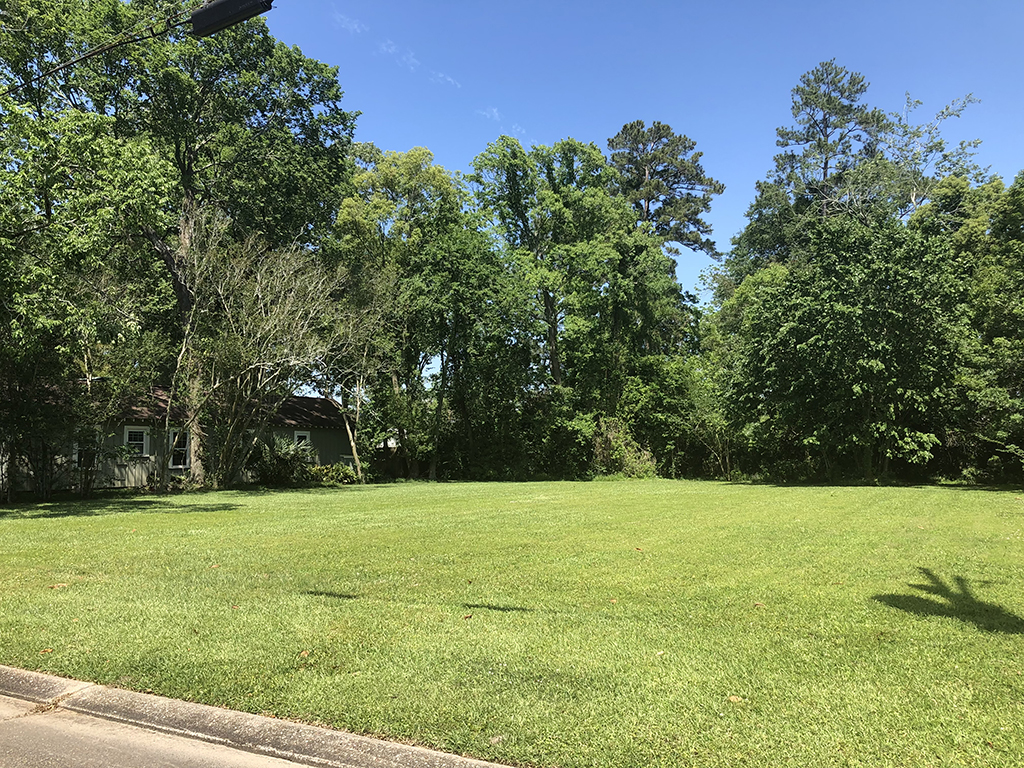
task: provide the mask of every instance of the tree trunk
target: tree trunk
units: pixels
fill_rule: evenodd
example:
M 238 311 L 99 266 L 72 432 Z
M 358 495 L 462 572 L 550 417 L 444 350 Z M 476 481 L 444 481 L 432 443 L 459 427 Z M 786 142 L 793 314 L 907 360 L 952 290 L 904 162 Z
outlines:
M 435 408 L 434 429 L 433 441 L 434 445 L 429 467 L 429 478 L 432 482 L 437 480 L 437 469 L 439 458 L 441 435 L 441 427 L 445 396 L 448 384 L 448 369 L 451 357 L 449 351 L 442 349 L 441 354 L 440 366 L 441 380 L 438 389 L 437 400 Z M 453 344 L 456 331 L 454 327 L 449 338 L 449 348 Z
M 361 467 L 361 464 L 356 443 L 347 414 L 343 414 L 346 432 L 352 452 L 356 473 L 357 479 L 360 484 L 364 483 L 364 479 Z
M 179 255 L 148 225 L 142 229 L 166 267 L 176 299 L 176 311 L 184 342 L 178 358 L 178 371 L 180 372 L 187 355 L 189 340 L 191 336 L 194 301 L 193 293 L 185 277 Z M 191 455 L 189 477 L 196 486 L 204 486 L 206 482 L 205 459 L 205 435 L 200 422 L 200 404 L 202 400 L 202 385 L 193 371 L 187 369 L 185 386 L 186 392 L 186 421 L 189 445 Z M 188 248 L 187 238 L 190 230 L 185 224 L 184 213 L 179 226 L 179 235 L 183 241 L 179 245 L 179 251 Z
M 864 469 L 864 479 L 869 483 L 874 483 L 875 479 L 874 454 L 874 447 L 868 439 L 863 448 L 862 458 Z
M 547 327 L 548 347 L 551 377 L 554 386 L 562 386 L 562 377 L 558 339 L 558 322 L 556 302 L 554 296 L 546 289 L 542 289 L 542 295 L 544 307 L 545 322 Z
M 355 438 L 348 416 L 347 409 L 333 397 L 328 398 L 335 403 L 342 412 L 347 436 L 354 462 L 357 479 L 360 484 L 364 483 L 364 479 L 361 467 L 361 463 Z M 358 429 L 359 411 L 359 401 L 357 396 L 356 401 L 356 424 Z
M 203 487 L 206 483 L 205 458 L 205 435 L 201 422 L 200 404 L 201 400 L 201 384 L 194 375 L 189 382 L 189 391 L 186 400 L 186 418 L 189 435 L 189 445 L 191 453 L 190 470 L 190 478 L 195 485 Z

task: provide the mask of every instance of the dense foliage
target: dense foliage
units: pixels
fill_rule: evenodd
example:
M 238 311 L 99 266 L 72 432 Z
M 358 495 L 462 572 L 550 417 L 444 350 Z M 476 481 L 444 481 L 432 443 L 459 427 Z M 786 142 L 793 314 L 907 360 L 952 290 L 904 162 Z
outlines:
M 446 171 L 423 147 L 400 153 L 352 142 L 357 113 L 344 111 L 336 71 L 272 39 L 258 18 L 199 41 L 174 31 L 87 59 L 53 77 L 35 78 L 52 65 L 153 22 L 160 10 L 152 1 L 11 0 L 0 48 L 0 342 L 0 488 L 10 496 L 18 466 L 45 497 L 69 445 L 96 446 L 123 407 L 160 383 L 185 418 L 193 450 L 191 484 L 228 486 L 266 458 L 254 440 L 285 396 L 298 390 L 324 393 L 347 405 L 357 428 L 351 439 L 358 479 L 396 475 L 437 479 L 565 478 L 595 476 L 757 476 L 783 479 L 1020 478 L 1024 453 L 1022 298 L 1024 291 L 1024 174 L 1007 187 L 971 162 L 973 143 L 946 146 L 940 124 L 971 104 L 968 95 L 920 126 L 911 121 L 916 102 L 893 114 L 868 105 L 864 78 L 828 61 L 806 73 L 793 91 L 793 126 L 779 127 L 775 169 L 758 185 L 747 223 L 712 275 L 714 300 L 703 308 L 677 284 L 674 260 L 688 249 L 718 255 L 705 215 L 724 186 L 707 174 L 695 142 L 662 123 L 629 122 L 602 148 L 573 138 L 529 148 L 504 135 L 482 150 L 466 177 Z

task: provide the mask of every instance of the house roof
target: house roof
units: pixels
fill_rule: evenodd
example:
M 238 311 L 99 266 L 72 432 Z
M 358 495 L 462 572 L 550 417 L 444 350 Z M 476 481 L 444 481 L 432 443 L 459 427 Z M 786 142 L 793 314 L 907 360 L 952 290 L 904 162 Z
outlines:
M 335 401 L 326 398 L 293 396 L 284 400 L 276 416 L 272 422 L 274 426 L 293 428 L 309 427 L 318 428 L 345 428 L 345 413 Z
M 153 387 L 150 393 L 142 398 L 139 402 L 128 405 L 122 414 L 122 420 L 129 422 L 142 422 L 163 421 L 167 413 L 167 408 L 171 392 L 165 387 Z M 171 422 L 180 424 L 186 419 L 185 412 L 178 397 L 171 407 Z
M 343 429 L 345 425 L 345 411 L 332 399 L 316 397 L 290 396 L 283 401 L 276 415 L 270 423 L 274 426 L 288 428 L 336 428 Z M 121 416 L 124 422 L 159 422 L 164 420 L 170 394 L 168 389 L 163 387 L 154 387 L 150 394 L 141 401 L 127 407 Z M 171 406 L 171 423 L 181 424 L 186 420 L 186 414 L 179 398 Z

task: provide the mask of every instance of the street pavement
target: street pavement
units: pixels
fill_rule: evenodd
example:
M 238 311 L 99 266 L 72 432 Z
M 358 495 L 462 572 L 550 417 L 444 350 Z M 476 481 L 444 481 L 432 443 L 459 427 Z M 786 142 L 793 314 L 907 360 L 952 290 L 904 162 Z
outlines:
M 112 766 L 131 766 L 197 768 L 284 768 L 301 764 L 292 761 L 245 752 L 225 746 L 147 730 L 57 708 L 41 712 L 31 702 L 0 696 L 0 766 L 7 768 L 108 768 Z
M 0 666 L 0 768 L 285 768 L 289 766 L 316 766 L 320 768 L 504 768 L 495 764 L 424 749 L 286 721 L 113 688 Z

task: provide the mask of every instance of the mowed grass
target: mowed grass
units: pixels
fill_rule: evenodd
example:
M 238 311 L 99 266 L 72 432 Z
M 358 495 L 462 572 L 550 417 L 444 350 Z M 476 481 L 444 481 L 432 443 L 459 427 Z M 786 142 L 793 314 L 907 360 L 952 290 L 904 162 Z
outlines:
M 436 485 L 412 484 L 320 491 L 211 494 L 0 509 L 0 663 L 372 734 L 509 764 L 539 766 L 1021 766 L 1024 759 L 1024 501 L 1018 493 L 948 488 L 785 488 L 698 482 L 648 482 Z

